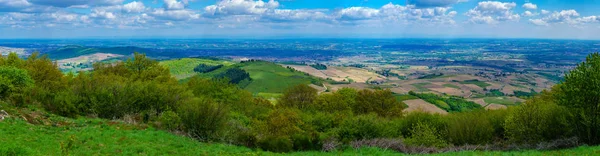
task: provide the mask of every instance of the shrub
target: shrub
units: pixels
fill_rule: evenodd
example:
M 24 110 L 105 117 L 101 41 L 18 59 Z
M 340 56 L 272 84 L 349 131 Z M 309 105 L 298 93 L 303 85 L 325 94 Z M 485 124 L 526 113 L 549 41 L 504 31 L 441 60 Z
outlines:
M 446 141 L 442 139 L 440 133 L 437 128 L 433 126 L 426 123 L 418 122 L 411 130 L 411 135 L 409 138 L 405 139 L 405 143 L 409 145 L 419 146 L 434 147 L 440 148 L 444 147 L 448 146 L 447 145 Z
M 292 87 L 285 91 L 283 95 L 280 99 L 278 105 L 279 106 L 291 108 L 306 109 L 310 108 L 313 103 L 317 97 L 317 90 L 305 84 L 299 84 L 299 85 Z
M 389 89 L 385 90 L 380 90 L 372 91 L 364 89 L 366 90 L 359 91 L 356 99 L 356 103 L 353 109 L 354 113 L 361 114 L 375 113 L 380 116 L 387 117 L 397 117 L 402 115 L 402 110 L 406 107 L 401 103 L 397 99 Z
M 225 105 L 213 102 L 211 100 L 198 98 L 193 98 L 179 107 L 178 113 L 181 119 L 182 125 L 184 130 L 190 134 L 191 136 L 200 140 L 209 140 L 216 139 L 221 131 L 224 127 L 227 120 L 227 112 L 228 114 L 227 106 Z
M 79 102 L 79 97 L 76 95 L 71 91 L 64 91 L 56 94 L 53 101 L 51 105 L 49 104 L 44 105 L 46 109 L 57 114 L 68 117 L 74 117 L 78 115 L 79 114 L 79 110 L 78 106 Z
M 259 140 L 257 143 L 259 147 L 260 148 L 264 150 L 275 152 L 289 152 L 293 150 L 294 145 L 291 139 L 287 136 L 269 136 L 267 137 Z
M 445 120 L 444 121 L 444 117 L 438 114 L 432 114 L 421 112 L 412 112 L 404 117 L 401 121 L 400 126 L 397 127 L 401 128 L 399 130 L 404 137 L 408 137 L 412 135 L 413 127 L 420 123 L 426 124 L 433 127 L 438 130 L 443 130 L 446 128 L 447 124 Z
M 21 93 L 26 89 L 30 87 L 33 87 L 34 82 L 33 80 L 28 74 L 26 70 L 20 69 L 13 67 L 0 67 L 0 99 L 4 99 L 10 96 L 11 94 L 16 93 Z
M 381 120 L 378 116 L 373 114 L 367 115 L 362 115 L 355 117 L 349 118 L 343 121 L 339 127 L 337 131 L 337 135 L 341 142 L 348 142 L 356 140 L 367 139 L 377 138 L 382 136 L 384 126 Z
M 568 121 L 566 120 L 569 113 L 562 107 L 555 104 L 548 93 L 543 93 L 547 95 L 537 96 L 527 101 L 522 105 L 510 110 L 510 112 L 506 119 L 505 125 L 506 135 L 510 141 L 521 143 L 536 143 L 544 141 L 548 141 L 558 139 L 565 137 L 569 137 L 570 131 L 570 126 Z
M 600 94 L 600 53 L 596 52 L 588 55 L 585 61 L 581 63 L 567 74 L 566 73 L 564 82 L 553 89 L 558 91 L 556 95 L 558 96 L 558 104 L 568 109 L 574 116 L 570 121 L 576 127 L 576 131 L 579 138 L 586 143 L 594 145 L 600 143 Z
M 455 145 L 478 144 L 485 144 L 491 142 L 494 136 L 495 132 L 494 126 L 487 115 L 487 111 L 481 110 L 482 111 L 467 112 L 451 114 L 446 117 L 447 121 L 447 126 L 445 136 L 449 142 Z
M 176 130 L 180 129 L 181 125 L 181 119 L 178 114 L 172 111 L 167 111 L 162 113 L 158 120 L 163 128 L 170 130 Z

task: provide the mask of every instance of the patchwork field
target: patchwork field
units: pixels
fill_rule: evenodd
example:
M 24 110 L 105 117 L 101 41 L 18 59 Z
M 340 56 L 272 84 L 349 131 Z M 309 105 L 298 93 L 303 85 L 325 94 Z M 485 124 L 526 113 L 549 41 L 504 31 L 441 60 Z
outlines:
M 160 65 L 164 66 L 170 69 L 171 74 L 177 78 L 178 79 L 183 79 L 191 77 L 197 74 L 194 70 L 195 67 L 201 64 L 212 65 L 220 65 L 229 66 L 234 64 L 233 62 L 225 60 L 212 60 L 208 59 L 192 58 L 183 58 L 181 59 L 170 60 L 162 61 L 161 60 Z
M 408 108 L 405 109 L 404 112 L 413 112 L 418 111 L 430 113 L 436 114 L 434 113 L 441 114 L 447 114 L 449 113 L 436 106 L 421 99 L 415 99 L 413 100 L 407 100 L 403 101 L 407 106 L 408 104 Z

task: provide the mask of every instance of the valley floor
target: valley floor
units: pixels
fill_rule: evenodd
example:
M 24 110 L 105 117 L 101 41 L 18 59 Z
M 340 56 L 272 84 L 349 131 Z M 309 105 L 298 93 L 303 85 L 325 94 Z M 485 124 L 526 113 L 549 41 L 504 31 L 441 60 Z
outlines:
M 222 144 L 202 143 L 187 137 L 177 135 L 164 131 L 145 126 L 135 126 L 118 121 L 113 121 L 97 119 L 69 119 L 46 114 L 33 115 L 22 118 L 8 118 L 0 122 L 0 155 L 284 155 L 283 154 L 254 150 L 249 148 Z M 600 154 L 600 146 L 583 146 L 578 148 L 552 151 L 525 151 L 503 152 L 471 151 L 452 153 L 443 153 L 435 155 L 595 155 Z M 398 155 L 396 151 L 373 148 L 363 148 L 359 149 L 348 149 L 336 152 L 322 152 L 318 151 L 286 153 L 285 155 Z

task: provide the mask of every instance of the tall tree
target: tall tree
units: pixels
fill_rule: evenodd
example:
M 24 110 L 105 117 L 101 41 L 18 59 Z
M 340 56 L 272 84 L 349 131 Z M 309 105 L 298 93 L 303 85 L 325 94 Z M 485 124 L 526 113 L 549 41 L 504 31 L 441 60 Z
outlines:
M 579 138 L 583 141 L 589 144 L 596 144 L 600 143 L 600 53 L 593 53 L 586 57 L 586 61 L 581 63 L 574 69 L 570 73 L 566 74 L 564 82 L 558 87 L 559 91 L 557 100 L 559 105 L 565 106 L 570 110 L 574 117 L 572 123 L 577 132 Z

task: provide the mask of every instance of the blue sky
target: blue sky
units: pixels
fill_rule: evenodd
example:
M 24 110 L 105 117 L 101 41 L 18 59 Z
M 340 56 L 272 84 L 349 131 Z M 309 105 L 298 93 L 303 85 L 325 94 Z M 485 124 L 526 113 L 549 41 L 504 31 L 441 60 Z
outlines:
M 88 0 L 0 0 L 0 38 L 184 38 L 347 38 L 516 38 L 600 39 L 600 0 L 511 0 L 489 1 L 467 0 Z

